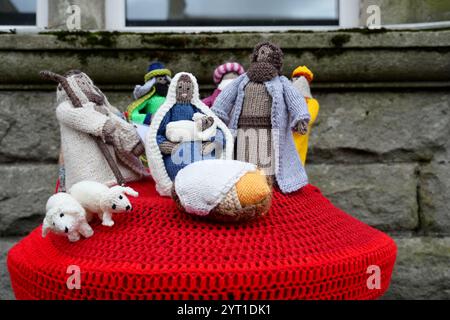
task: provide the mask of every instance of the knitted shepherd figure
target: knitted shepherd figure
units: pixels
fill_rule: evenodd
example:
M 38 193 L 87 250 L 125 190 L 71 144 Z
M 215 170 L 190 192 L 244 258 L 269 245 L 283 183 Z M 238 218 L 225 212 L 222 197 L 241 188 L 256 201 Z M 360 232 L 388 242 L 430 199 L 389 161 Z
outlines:
M 149 65 L 147 72 L 144 78 L 146 84 L 142 85 L 136 85 L 133 94 L 135 101 L 128 106 L 127 113 L 128 120 L 140 124 L 149 124 L 152 116 L 164 102 L 166 97 L 169 84 L 171 80 L 171 71 L 165 68 L 163 64 L 159 62 L 154 62 Z
M 303 165 L 305 165 L 308 148 L 308 143 L 311 130 L 312 127 L 317 118 L 319 111 L 319 104 L 317 100 L 313 98 L 310 89 L 310 84 L 312 81 L 314 76 L 312 72 L 305 66 L 299 66 L 293 71 L 291 79 L 293 84 L 305 98 L 306 100 L 309 113 L 310 113 L 311 119 L 308 125 L 308 131 L 306 135 L 302 135 L 297 132 L 293 132 L 295 146 L 301 159 Z
M 195 216 L 217 221 L 228 221 L 233 222 L 247 220 L 265 215 L 269 210 L 271 198 L 271 187 L 262 171 L 252 164 L 233 160 L 233 136 L 224 123 L 200 100 L 196 78 L 191 74 L 183 72 L 174 76 L 170 85 L 166 101 L 155 114 L 150 126 L 146 140 L 146 152 L 151 173 L 156 185 L 157 191 L 164 196 L 172 196 L 182 210 Z
M 226 86 L 239 76 L 245 72 L 243 66 L 236 62 L 229 62 L 219 66 L 214 70 L 213 77 L 214 84 L 218 87 L 214 91 L 212 95 L 202 100 L 208 107 L 212 107 L 217 97 Z
M 304 97 L 298 91 L 287 78 L 281 75 L 283 59 L 283 53 L 279 47 L 269 42 L 264 42 L 259 44 L 254 48 L 250 68 L 223 90 L 214 103 L 212 110 L 232 131 L 236 137 L 236 156 L 237 160 L 254 163 L 268 174 L 274 176 L 277 183 L 282 192 L 289 193 L 299 189 L 308 183 L 308 179 L 295 147 L 291 130 L 295 130 L 301 134 L 306 134 L 310 117 Z
M 85 180 L 96 181 L 110 186 L 118 183 L 116 177 L 102 150 L 96 141 L 98 136 L 105 144 L 110 156 L 126 182 L 138 180 L 149 174 L 137 158 L 145 152 L 144 147 L 133 125 L 127 122 L 116 115 L 117 109 L 111 105 L 104 94 L 97 88 L 86 74 L 77 70 L 71 70 L 63 76 L 47 71 L 40 73 L 47 79 L 51 79 L 59 83 L 57 90 L 57 101 L 56 116 L 60 124 L 62 153 L 64 161 L 65 175 L 65 189 L 70 189 L 73 184 Z M 78 101 L 81 105 L 75 106 L 73 101 Z

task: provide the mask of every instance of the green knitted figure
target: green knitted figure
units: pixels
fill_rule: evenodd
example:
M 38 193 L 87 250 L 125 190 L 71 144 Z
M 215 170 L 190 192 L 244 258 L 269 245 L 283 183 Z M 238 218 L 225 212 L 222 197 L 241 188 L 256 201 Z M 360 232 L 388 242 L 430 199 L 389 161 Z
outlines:
M 137 85 L 134 90 L 133 95 L 136 100 L 127 107 L 127 117 L 129 121 L 139 124 L 149 124 L 152 116 L 164 102 L 166 98 L 168 86 L 169 86 L 171 78 L 171 71 L 165 68 L 163 64 L 159 62 L 152 62 L 148 68 L 148 72 L 145 76 L 145 84 L 141 86 Z

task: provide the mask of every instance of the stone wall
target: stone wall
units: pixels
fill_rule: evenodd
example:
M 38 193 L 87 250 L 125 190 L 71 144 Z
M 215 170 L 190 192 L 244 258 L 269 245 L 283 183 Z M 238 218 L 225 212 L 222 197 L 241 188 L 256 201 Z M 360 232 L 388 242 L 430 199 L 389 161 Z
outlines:
M 41 222 L 46 198 L 53 192 L 57 173 L 56 163 L 59 147 L 59 136 L 54 114 L 54 85 L 40 81 L 37 74 L 41 68 L 61 72 L 78 67 L 87 72 L 106 93 L 113 104 L 123 109 L 131 100 L 132 87 L 142 80 L 148 61 L 159 58 L 175 71 L 189 70 L 199 77 L 203 94 L 212 90 L 211 75 L 214 66 L 226 60 L 238 60 L 248 66 L 248 57 L 254 44 L 263 39 L 275 41 L 285 50 L 285 74 L 299 64 L 307 64 L 316 75 L 312 89 L 321 106 L 318 122 L 313 131 L 307 169 L 311 179 L 334 203 L 361 220 L 388 233 L 396 240 L 399 251 L 391 287 L 385 299 L 450 298 L 450 173 L 450 30 L 406 31 L 396 32 L 383 30 L 372 31 L 257 33 L 235 33 L 182 35 L 178 34 L 56 33 L 29 35 L 0 33 L 0 298 L 12 298 L 4 261 L 8 249 Z

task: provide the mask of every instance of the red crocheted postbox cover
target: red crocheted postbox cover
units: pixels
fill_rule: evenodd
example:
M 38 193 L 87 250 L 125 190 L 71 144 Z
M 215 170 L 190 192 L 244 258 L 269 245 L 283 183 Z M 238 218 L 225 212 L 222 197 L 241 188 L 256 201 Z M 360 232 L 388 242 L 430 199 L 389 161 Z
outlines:
M 8 266 L 14 291 L 17 299 L 372 299 L 381 296 L 388 287 L 396 255 L 396 245 L 387 235 L 364 224 L 332 205 L 316 187 L 309 185 L 294 194 L 285 195 L 275 190 L 271 210 L 266 217 L 245 224 L 229 225 L 196 220 L 178 210 L 173 200 L 157 195 L 153 183 L 149 181 L 131 184 L 141 195 L 132 201 L 134 209 L 132 213 L 114 215 L 115 225 L 110 228 L 94 223 L 94 237 L 71 243 L 64 237 L 51 234 L 45 238 L 41 238 L 41 226 L 35 230 L 10 250 L 8 257 Z M 73 274 L 67 269 L 71 265 L 79 266 L 81 289 L 69 289 L 66 282 Z M 366 285 L 371 274 L 367 268 L 374 265 L 380 268 L 381 283 L 379 288 Z

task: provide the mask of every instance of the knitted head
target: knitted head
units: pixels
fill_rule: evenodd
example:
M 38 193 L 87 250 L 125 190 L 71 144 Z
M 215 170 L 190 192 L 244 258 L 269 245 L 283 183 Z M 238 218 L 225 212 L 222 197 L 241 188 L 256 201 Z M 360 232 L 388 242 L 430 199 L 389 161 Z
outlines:
M 194 85 L 191 80 L 191 78 L 187 75 L 182 75 L 178 80 L 176 86 L 177 86 L 176 93 L 176 102 L 179 103 L 188 103 L 192 100 L 193 96 L 193 93 Z
M 58 74 L 48 71 L 42 71 L 40 74 L 43 78 L 54 81 L 59 83 L 57 89 L 57 100 L 58 104 L 64 101 L 70 101 L 72 104 L 75 100 L 79 107 L 83 104 L 90 102 L 92 102 L 99 106 L 102 105 L 112 108 L 106 97 L 99 88 L 95 86 L 93 82 L 88 75 L 78 70 L 70 70 L 62 76 Z
M 216 85 L 218 85 L 226 74 L 233 73 L 237 73 L 235 74 L 240 75 L 244 73 L 245 71 L 243 67 L 243 66 L 236 62 L 229 62 L 221 65 L 217 67 L 214 71 L 213 76 L 213 80 Z
M 268 81 L 277 76 L 281 75 L 282 68 L 283 62 L 283 53 L 281 49 L 276 45 L 270 42 L 263 42 L 255 46 L 251 59 L 251 64 L 249 69 L 247 73 L 251 81 L 258 82 L 263 82 Z
M 297 78 L 303 76 L 307 79 L 310 84 L 313 80 L 314 76 L 310 69 L 305 66 L 298 66 L 292 73 L 292 74 L 291 78 Z
M 151 62 L 147 69 L 147 72 L 144 78 L 146 82 L 158 76 L 166 76 L 170 78 L 172 74 L 170 70 L 166 68 L 165 67 L 163 63 L 159 62 Z

